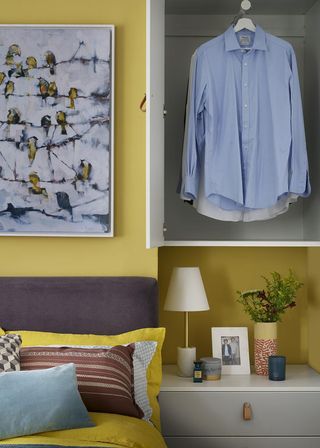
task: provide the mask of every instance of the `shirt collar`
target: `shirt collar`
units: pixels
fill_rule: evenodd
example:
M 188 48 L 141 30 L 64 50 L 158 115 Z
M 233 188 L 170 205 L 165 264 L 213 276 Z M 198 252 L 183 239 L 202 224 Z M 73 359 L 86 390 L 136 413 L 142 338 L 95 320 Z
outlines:
M 226 51 L 241 50 L 241 47 L 236 36 L 233 26 L 231 25 L 224 34 L 225 40 L 225 47 Z M 254 41 L 252 48 L 254 50 L 260 50 L 265 51 L 267 50 L 266 39 L 266 34 L 264 30 L 260 26 L 256 26 L 255 36 Z

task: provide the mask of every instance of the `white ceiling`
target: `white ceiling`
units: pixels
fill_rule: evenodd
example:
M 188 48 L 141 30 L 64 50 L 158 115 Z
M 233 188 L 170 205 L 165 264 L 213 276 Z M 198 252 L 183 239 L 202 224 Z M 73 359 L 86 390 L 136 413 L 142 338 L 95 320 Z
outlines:
M 166 14 L 237 14 L 240 8 L 241 0 L 166 0 Z M 318 0 L 251 0 L 252 6 L 251 14 L 305 14 Z

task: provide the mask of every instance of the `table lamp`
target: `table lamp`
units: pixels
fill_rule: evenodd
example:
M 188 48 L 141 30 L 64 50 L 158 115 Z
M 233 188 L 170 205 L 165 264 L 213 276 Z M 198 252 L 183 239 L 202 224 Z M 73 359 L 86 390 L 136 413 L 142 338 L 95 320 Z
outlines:
M 189 347 L 189 326 L 188 324 L 189 312 L 202 311 L 209 310 L 209 307 L 199 267 L 177 267 L 173 269 L 168 290 L 164 308 L 167 311 L 176 311 L 185 313 L 185 347 L 177 347 L 177 356 L 178 376 L 192 377 L 193 373 L 194 362 L 196 359 L 196 347 Z

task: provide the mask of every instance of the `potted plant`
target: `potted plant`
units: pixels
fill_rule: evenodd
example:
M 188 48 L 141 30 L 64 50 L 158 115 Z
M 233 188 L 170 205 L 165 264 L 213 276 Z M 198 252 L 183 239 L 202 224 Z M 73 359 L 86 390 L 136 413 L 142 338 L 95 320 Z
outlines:
M 243 305 L 245 311 L 255 323 L 254 328 L 254 354 L 255 370 L 257 374 L 264 375 L 268 375 L 268 357 L 277 354 L 277 322 L 281 321 L 282 316 L 287 310 L 296 307 L 296 292 L 304 285 L 296 277 L 290 269 L 288 277 L 283 277 L 277 272 L 272 272 L 270 279 L 262 276 L 266 284 L 265 289 L 258 289 L 241 292 L 237 291 L 239 297 L 237 301 Z

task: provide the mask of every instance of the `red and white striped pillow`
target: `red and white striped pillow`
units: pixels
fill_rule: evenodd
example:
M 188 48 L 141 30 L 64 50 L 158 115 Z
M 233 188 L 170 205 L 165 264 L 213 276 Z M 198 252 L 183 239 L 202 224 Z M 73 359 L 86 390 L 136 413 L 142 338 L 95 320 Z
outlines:
M 133 361 L 134 343 L 127 346 L 116 346 L 109 348 L 45 347 L 29 347 L 21 348 L 20 353 L 20 358 L 21 370 L 29 370 L 44 369 L 68 363 L 75 363 L 76 369 L 79 391 L 88 410 L 95 412 L 103 412 L 121 414 L 139 418 L 145 416 L 134 399 Z

